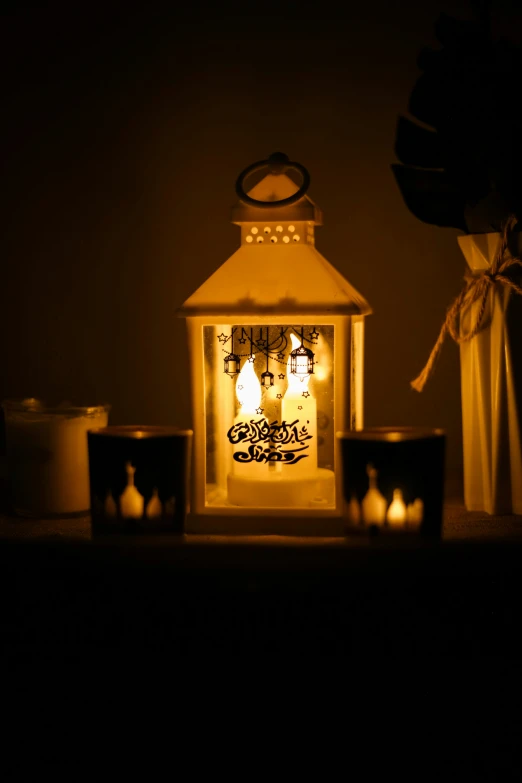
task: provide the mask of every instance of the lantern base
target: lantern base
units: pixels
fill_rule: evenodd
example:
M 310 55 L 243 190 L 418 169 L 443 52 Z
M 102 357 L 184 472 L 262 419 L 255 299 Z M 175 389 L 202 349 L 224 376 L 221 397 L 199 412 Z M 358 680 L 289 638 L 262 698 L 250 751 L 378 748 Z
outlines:
M 338 510 L 333 509 L 322 511 L 313 510 L 281 509 L 278 514 L 276 510 L 260 509 L 242 509 L 232 506 L 228 508 L 241 513 L 224 514 L 225 509 L 221 508 L 221 513 L 199 514 L 189 514 L 186 522 L 185 533 L 190 534 L 244 536 L 283 536 L 337 538 L 345 536 L 345 521 Z
M 206 505 L 204 509 L 189 514 L 185 528 L 187 533 L 225 535 L 273 535 L 329 537 L 343 536 L 345 521 L 342 516 L 342 504 L 335 503 L 335 473 L 329 470 L 319 469 L 307 478 L 283 479 L 276 475 L 264 480 L 228 475 L 228 502 L 223 498 L 222 504 Z
M 228 491 L 228 503 L 234 506 L 264 508 L 334 508 L 335 496 L 334 472 L 320 468 L 305 477 L 287 477 L 280 474 L 260 479 L 229 474 L 227 481 Z

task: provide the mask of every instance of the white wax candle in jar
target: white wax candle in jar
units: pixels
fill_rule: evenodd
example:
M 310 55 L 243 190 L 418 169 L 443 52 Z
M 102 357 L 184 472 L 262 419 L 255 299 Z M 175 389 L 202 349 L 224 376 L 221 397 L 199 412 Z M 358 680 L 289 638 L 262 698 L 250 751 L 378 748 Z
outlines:
M 22 516 L 50 516 L 88 513 L 90 506 L 87 431 L 94 428 L 107 426 L 110 406 L 73 406 L 66 402 L 52 408 L 37 400 L 32 398 L 24 400 L 7 400 L 2 403 L 5 412 L 7 459 L 13 510 Z

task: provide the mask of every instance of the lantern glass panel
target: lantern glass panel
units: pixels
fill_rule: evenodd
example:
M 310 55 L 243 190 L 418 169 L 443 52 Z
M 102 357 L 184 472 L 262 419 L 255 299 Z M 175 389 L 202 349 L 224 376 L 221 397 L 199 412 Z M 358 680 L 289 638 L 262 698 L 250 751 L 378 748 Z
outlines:
M 205 388 L 205 505 L 209 507 L 238 506 L 246 507 L 309 508 L 316 502 L 332 509 L 335 505 L 334 468 L 335 434 L 334 417 L 334 326 L 330 324 L 274 323 L 238 323 L 203 325 L 204 380 Z M 301 344 L 301 340 L 314 354 L 314 374 L 297 376 L 290 373 L 290 353 Z M 232 378 L 224 372 L 223 357 L 232 352 L 241 359 L 241 374 Z M 274 376 L 274 385 L 265 388 L 260 380 L 267 368 Z

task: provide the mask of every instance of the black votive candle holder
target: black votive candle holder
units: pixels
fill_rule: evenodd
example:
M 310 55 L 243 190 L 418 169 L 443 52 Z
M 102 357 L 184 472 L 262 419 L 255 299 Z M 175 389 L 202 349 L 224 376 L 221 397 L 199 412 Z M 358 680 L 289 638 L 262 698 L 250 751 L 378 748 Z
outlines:
M 93 534 L 128 533 L 144 534 L 167 533 L 183 534 L 188 507 L 192 431 L 163 426 L 129 426 L 111 426 L 91 430 L 88 434 L 89 468 L 92 529 Z
M 406 534 L 434 538 L 441 537 L 444 492 L 445 433 L 439 429 L 407 427 L 379 427 L 341 433 L 337 435 L 341 447 L 345 529 L 347 533 L 364 532 L 395 535 Z

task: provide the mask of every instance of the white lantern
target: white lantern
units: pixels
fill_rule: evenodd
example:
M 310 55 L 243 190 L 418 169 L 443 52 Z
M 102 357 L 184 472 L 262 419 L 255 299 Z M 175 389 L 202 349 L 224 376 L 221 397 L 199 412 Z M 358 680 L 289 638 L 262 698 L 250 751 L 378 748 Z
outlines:
M 306 195 L 310 179 L 305 168 L 278 153 L 242 171 L 235 187 L 240 200 L 232 210 L 232 221 L 241 227 L 241 247 L 184 303 L 179 314 L 187 319 L 191 371 L 194 439 L 193 486 L 188 532 L 253 534 L 272 533 L 330 535 L 343 534 L 341 472 L 335 431 L 363 428 L 363 364 L 364 316 L 372 312 L 367 302 L 315 248 L 314 227 L 322 224 L 322 213 Z M 263 169 L 265 176 L 245 193 L 243 182 Z M 301 179 L 299 188 L 286 172 L 297 172 Z

